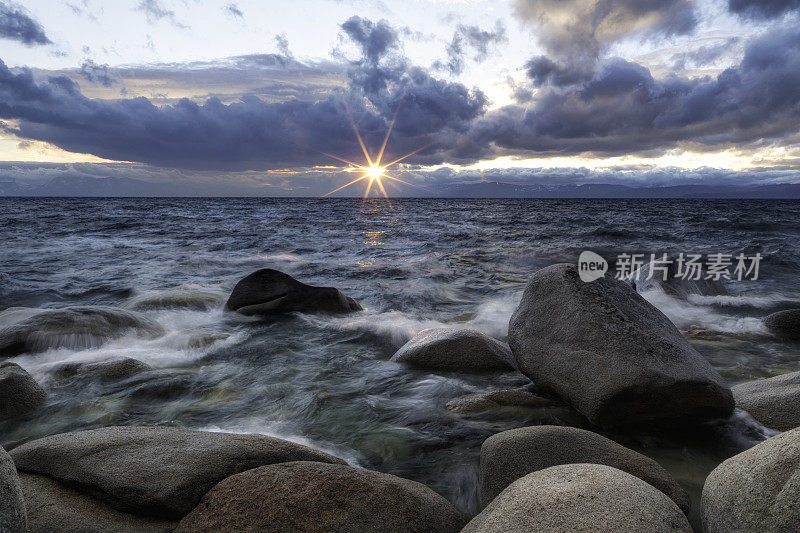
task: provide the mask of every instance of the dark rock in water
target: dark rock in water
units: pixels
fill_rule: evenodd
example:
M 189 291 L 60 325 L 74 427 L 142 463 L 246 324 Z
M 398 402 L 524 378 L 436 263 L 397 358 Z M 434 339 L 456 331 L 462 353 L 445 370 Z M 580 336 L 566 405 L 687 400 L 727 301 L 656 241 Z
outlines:
M 489 392 L 469 395 L 454 399 L 446 404 L 446 409 L 459 414 L 474 414 L 504 407 L 524 407 L 537 408 L 559 406 L 566 406 L 559 400 L 543 397 L 524 390 L 516 389 L 509 390 L 498 390 Z
M 685 300 L 693 295 L 702 296 L 723 296 L 729 294 L 722 281 L 710 279 L 684 279 L 678 276 L 678 264 L 674 261 L 666 266 L 667 270 L 666 281 L 660 264 L 654 266 L 651 280 L 646 278 L 650 275 L 651 264 L 646 264 L 638 270 L 638 280 L 634 279 L 638 292 L 643 292 L 657 287 L 670 296 Z
M 224 296 L 214 292 L 184 288 L 177 288 L 160 291 L 152 291 L 141 294 L 133 298 L 126 306 L 132 309 L 138 310 L 179 308 L 196 309 L 207 309 L 219 306 L 224 300 Z
M 116 533 L 165 533 L 173 531 L 179 522 L 149 518 L 121 512 L 75 489 L 66 486 L 48 477 L 34 474 L 22 474 L 20 478 L 27 508 L 29 532 L 87 533 L 104 533 L 112 531 Z
M 300 460 L 340 463 L 344 461 L 330 455 L 292 442 L 266 436 L 207 432 L 165 427 L 109 427 L 100 429 L 55 435 L 26 443 L 11 451 L 11 455 L 21 473 L 44 475 L 93 497 L 122 512 L 170 520 L 179 519 L 196 506 L 204 494 L 217 483 L 228 476 L 256 467 L 276 463 Z
M 556 426 L 531 426 L 504 431 L 486 439 L 481 448 L 480 471 L 480 493 L 482 506 L 486 506 L 510 484 L 530 473 L 563 464 L 581 463 L 600 464 L 613 467 L 633 475 L 658 489 L 673 500 L 687 514 L 691 505 L 688 495 L 672 477 L 658 463 L 647 457 L 595 433 L 581 429 Z
M 158 323 L 139 313 L 111 307 L 83 306 L 57 309 L 11 309 L 0 314 L 0 355 L 15 355 L 28 352 L 33 353 L 61 347 L 81 349 L 98 347 L 109 340 L 131 335 L 150 339 L 162 336 L 166 331 Z
M 45 403 L 47 395 L 40 385 L 23 369 L 15 363 L 6 362 L 0 364 L 0 419 L 20 416 L 36 409 Z
M 794 429 L 771 438 L 725 461 L 710 473 L 705 482 L 701 498 L 703 530 L 707 533 L 754 532 L 796 532 L 800 523 L 800 443 L 800 429 Z
M 196 508 L 181 521 L 178 532 L 206 531 L 225 532 L 248 531 L 301 531 L 307 533 L 332 533 L 336 532 L 385 533 L 397 531 L 457 533 L 466 522 L 462 514 L 445 499 L 424 485 L 388 474 L 341 465 L 305 461 L 271 465 L 251 470 L 228 478 L 214 487 Z
M 732 390 L 737 406 L 746 411 L 755 419 L 766 427 L 781 431 L 785 431 L 800 427 L 800 371 L 773 377 L 748 382 L 733 386 Z
M 507 345 L 480 332 L 469 329 L 444 329 L 426 329 L 419 332 L 394 354 L 391 361 L 407 363 L 420 368 L 432 370 L 457 370 L 474 371 L 511 370 L 515 369 L 513 356 Z
M 26 512 L 26 507 L 19 479 L 14 463 L 4 449 L 0 446 L 0 532 L 7 533 L 26 533 L 27 529 Z
M 59 379 L 68 379 L 95 380 L 103 382 L 119 381 L 140 373 L 146 371 L 153 370 L 153 367 L 133 358 L 122 358 L 114 360 L 84 363 L 67 363 L 60 366 L 55 369 L 54 376 Z
M 800 341 L 800 309 L 792 309 L 778 312 L 769 315 L 764 319 L 764 323 L 768 330 L 775 335 L 785 340 Z
M 333 287 L 316 287 L 304 284 L 284 273 L 271 269 L 262 269 L 247 276 L 237 283 L 224 307 L 228 310 L 238 312 L 245 315 L 275 315 L 293 312 L 342 314 L 362 310 L 361 306 L 354 300 Z
M 634 291 L 624 282 L 607 277 L 588 283 L 580 280 L 575 264 L 557 264 L 538 271 L 531 278 L 509 325 L 509 342 L 520 370 L 543 390 L 555 393 L 574 407 L 596 425 L 611 427 L 639 426 L 643 427 L 685 425 L 731 416 L 734 406 L 732 395 L 724 380 L 688 342 L 668 318 Z
M 636 477 L 612 467 L 594 464 L 569 464 L 547 468 L 527 475 L 511 484 L 462 530 L 463 533 L 497 533 L 520 532 L 561 533 L 585 532 L 602 533 L 691 533 L 692 529 L 687 519 L 675 503 L 660 491 Z

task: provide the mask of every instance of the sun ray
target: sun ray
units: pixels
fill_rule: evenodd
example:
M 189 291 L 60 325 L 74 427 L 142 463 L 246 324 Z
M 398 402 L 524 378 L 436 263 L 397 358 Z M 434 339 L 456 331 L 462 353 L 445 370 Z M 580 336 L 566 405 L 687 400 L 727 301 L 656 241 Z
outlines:
M 359 144 L 365 156 L 370 167 L 374 165 L 369 153 L 363 141 L 362 137 L 348 108 L 345 103 L 345 110 L 350 122 Z
M 355 183 L 369 177 L 365 174 L 358 178 L 332 191 L 323 195 L 323 197 L 329 196 L 330 195 Z

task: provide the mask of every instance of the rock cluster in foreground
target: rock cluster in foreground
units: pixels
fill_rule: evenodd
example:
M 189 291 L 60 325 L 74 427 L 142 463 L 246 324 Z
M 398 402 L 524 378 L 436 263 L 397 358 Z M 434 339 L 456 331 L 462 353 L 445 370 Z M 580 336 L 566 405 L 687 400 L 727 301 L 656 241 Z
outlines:
M 573 406 L 595 425 L 609 427 L 686 425 L 730 417 L 734 407 L 731 391 L 717 372 L 686 340 L 669 319 L 622 281 L 607 277 L 588 283 L 581 280 L 574 264 L 558 264 L 537 271 L 531 278 L 509 323 L 509 343 L 520 370 L 540 387 L 556 394 Z

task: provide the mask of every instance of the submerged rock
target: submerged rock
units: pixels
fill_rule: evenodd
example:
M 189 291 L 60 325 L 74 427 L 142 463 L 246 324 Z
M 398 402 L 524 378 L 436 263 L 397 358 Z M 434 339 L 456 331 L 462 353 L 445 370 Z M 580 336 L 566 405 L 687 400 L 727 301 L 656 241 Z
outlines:
M 507 345 L 480 332 L 469 329 L 426 329 L 419 332 L 394 354 L 392 361 L 407 363 L 420 368 L 431 370 L 465 370 L 469 371 L 510 370 L 515 368 L 513 356 Z
M 54 372 L 54 376 L 59 379 L 69 379 L 94 380 L 106 382 L 119 381 L 130 377 L 145 371 L 153 370 L 153 367 L 136 359 L 130 358 L 122 358 L 113 360 L 95 362 L 71 363 L 64 364 L 56 368 Z
M 122 512 L 167 519 L 178 519 L 193 509 L 210 488 L 226 477 L 259 466 L 287 461 L 306 460 L 339 463 L 344 461 L 325 453 L 284 440 L 260 435 L 219 433 L 162 427 L 110 427 L 56 435 L 29 442 L 11 451 L 11 455 L 21 473 L 44 475 L 96 498 Z
M 768 330 L 775 335 L 783 339 L 793 341 L 800 341 L 800 309 L 792 309 L 774 313 L 769 315 L 764 319 L 764 323 Z
M 482 506 L 486 506 L 510 484 L 530 473 L 563 464 L 580 463 L 600 464 L 613 467 L 633 475 L 658 489 L 673 500 L 687 514 L 691 506 L 688 495 L 663 467 L 651 459 L 593 432 L 575 428 L 552 426 L 531 426 L 504 431 L 488 438 L 481 447 L 480 466 L 480 494 Z
M 46 476 L 23 473 L 20 478 L 28 514 L 28 528 L 32 532 L 87 533 L 104 533 L 112 531 L 116 533 L 165 533 L 173 531 L 177 525 L 177 521 L 162 520 L 121 512 L 92 497 L 73 488 L 68 487 Z
M 500 390 L 463 396 L 450 401 L 446 405 L 447 410 L 460 414 L 475 414 L 506 407 L 528 407 L 532 408 L 555 407 L 567 406 L 559 400 L 543 397 L 524 390 L 516 389 Z
M 708 279 L 684 279 L 678 276 L 678 263 L 674 261 L 666 265 L 668 277 L 665 281 L 661 265 L 652 266 L 653 273 L 651 279 L 646 279 L 650 276 L 651 266 L 649 262 L 638 270 L 638 280 L 634 279 L 640 292 L 656 288 L 673 297 L 685 300 L 694 295 L 699 296 L 724 296 L 729 294 L 724 284 L 720 280 Z
M 7 362 L 0 364 L 0 419 L 9 418 L 23 415 L 36 409 L 45 403 L 47 395 L 40 385 L 23 369 L 15 363 Z
M 25 533 L 27 529 L 26 510 L 25 502 L 19 479 L 14 463 L 4 449 L 0 446 L 0 532 L 7 533 Z
M 181 521 L 178 532 L 208 531 L 223 532 L 246 531 L 302 531 L 307 533 L 340 532 L 384 533 L 398 531 L 457 533 L 466 522 L 462 514 L 445 499 L 424 485 L 392 475 L 342 465 L 303 461 L 283 463 L 254 469 L 228 478 L 214 487 L 196 508 Z
M 624 282 L 607 277 L 588 283 L 580 280 L 575 264 L 558 264 L 540 270 L 532 276 L 509 324 L 509 342 L 520 370 L 541 388 L 559 395 L 595 424 L 601 426 L 622 426 L 685 425 L 731 416 L 734 406 L 732 395 L 724 380 L 688 342 L 666 316 L 636 293 Z
M 165 329 L 156 322 L 139 313 L 111 307 L 89 306 L 81 306 L 56 309 L 10 309 L 0 314 L 0 355 L 16 355 L 22 353 L 33 353 L 61 347 L 76 349 L 95 348 L 110 340 L 130 335 L 151 339 L 164 335 Z
M 361 306 L 354 300 L 335 288 L 329 287 L 317 287 L 304 284 L 284 273 L 271 269 L 261 269 L 247 276 L 236 284 L 225 306 L 227 310 L 238 312 L 245 315 L 275 315 L 293 312 L 341 314 L 362 310 Z
M 221 305 L 224 301 L 224 296 L 218 293 L 208 291 L 184 288 L 178 288 L 159 291 L 152 291 L 137 295 L 126 306 L 138 310 L 179 308 L 198 309 L 207 309 Z
M 556 533 L 590 532 L 599 533 L 691 533 L 692 529 L 687 519 L 675 503 L 661 492 L 638 478 L 612 467 L 594 464 L 567 464 L 548 468 L 531 473 L 512 483 L 463 529 L 463 533 L 500 533 L 519 532 Z
M 800 521 L 800 435 L 800 429 L 795 429 L 771 438 L 725 461 L 709 474 L 703 487 L 701 503 L 702 522 L 706 533 L 750 532 L 755 531 L 767 533 L 778 532 L 796 532 Z
M 747 382 L 734 386 L 732 390 L 737 406 L 746 411 L 764 426 L 781 431 L 786 431 L 800 426 L 800 371 L 773 377 Z

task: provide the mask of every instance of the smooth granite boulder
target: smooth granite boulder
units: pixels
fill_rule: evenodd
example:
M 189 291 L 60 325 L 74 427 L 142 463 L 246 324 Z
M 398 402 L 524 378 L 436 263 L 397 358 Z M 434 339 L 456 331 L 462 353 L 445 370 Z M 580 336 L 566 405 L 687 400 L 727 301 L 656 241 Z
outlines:
M 675 503 L 660 491 L 636 477 L 612 467 L 594 464 L 569 464 L 552 467 L 529 474 L 511 484 L 463 529 L 463 533 L 691 533 L 692 529 L 687 519 Z
M 478 331 L 469 329 L 443 329 L 426 329 L 419 332 L 396 352 L 391 360 L 409 364 L 419 368 L 431 370 L 457 370 L 476 371 L 509 370 L 515 369 L 514 358 L 507 345 Z
M 225 309 L 247 315 L 276 315 L 293 312 L 341 314 L 362 310 L 361 306 L 354 300 L 333 287 L 317 287 L 304 284 L 284 273 L 273 269 L 261 269 L 247 276 L 237 283 L 225 305 Z
M 146 371 L 153 370 L 153 367 L 134 358 L 120 358 L 105 361 L 89 362 L 82 362 L 66 363 L 57 367 L 54 372 L 54 376 L 58 379 L 68 379 L 107 382 L 120 381 Z
M 22 368 L 14 362 L 0 363 L 0 419 L 10 418 L 26 414 L 40 407 L 45 403 L 47 395 L 40 385 Z
M 783 339 L 793 341 L 800 341 L 800 309 L 793 309 L 777 312 L 769 315 L 764 319 L 764 323 L 768 330 L 775 335 Z
M 88 533 L 166 533 L 174 530 L 177 526 L 177 521 L 162 520 L 125 513 L 117 510 L 98 500 L 45 476 L 23 473 L 20 478 L 28 514 L 28 527 L 30 532 Z
M 424 485 L 392 475 L 341 465 L 302 461 L 277 464 L 254 469 L 228 478 L 214 487 L 196 508 L 181 521 L 178 532 L 233 532 L 244 531 L 324 533 L 344 532 L 385 533 L 398 531 L 456 533 L 465 525 L 466 519 L 452 504 Z
M 563 464 L 580 463 L 600 464 L 616 468 L 639 478 L 658 489 L 670 498 L 687 514 L 690 509 L 689 496 L 669 474 L 666 470 L 653 460 L 600 435 L 581 429 L 557 426 L 531 426 L 504 431 L 488 438 L 481 447 L 480 464 L 480 493 L 482 506 L 486 506 L 510 484 L 530 473 Z
M 4 449 L 0 446 L 0 533 L 23 533 L 27 532 L 26 508 L 22 490 L 16 468 L 12 460 Z
M 288 461 L 305 460 L 338 463 L 345 462 L 325 453 L 291 442 L 261 435 L 218 433 L 163 427 L 109 427 L 100 429 L 55 435 L 26 443 L 10 451 L 20 473 L 42 474 L 104 502 L 119 511 L 170 520 L 180 518 L 194 508 L 206 492 L 217 483 L 228 476 L 259 466 Z
M 61 347 L 73 349 L 95 348 L 110 340 L 130 335 L 151 339 L 164 335 L 165 331 L 161 325 L 140 313 L 111 307 L 91 306 L 78 306 L 56 309 L 41 309 L 13 308 L 0 313 L 0 354 L 9 356 L 24 353 L 34 353 Z
M 705 533 L 796 533 L 800 525 L 800 428 L 775 436 L 725 461 L 709 474 L 703 487 L 701 503 L 701 515 Z
M 781 431 L 785 431 L 800 427 L 800 371 L 773 377 L 747 382 L 734 386 L 732 390 L 737 406 L 746 411 L 764 426 Z
M 520 370 L 542 389 L 556 394 L 569 403 L 596 425 L 610 427 L 644 427 L 686 425 L 730 417 L 734 408 L 732 394 L 723 379 L 687 341 L 669 319 L 622 281 L 607 277 L 591 282 L 582 281 L 574 264 L 557 264 L 538 271 L 531 277 L 518 307 L 512 315 L 509 326 L 509 343 Z
M 559 400 L 538 395 L 525 390 L 515 389 L 508 389 L 468 395 L 451 400 L 446 405 L 447 410 L 460 414 L 475 414 L 507 407 L 530 408 L 563 407 L 567 405 Z

